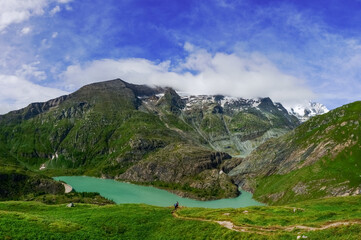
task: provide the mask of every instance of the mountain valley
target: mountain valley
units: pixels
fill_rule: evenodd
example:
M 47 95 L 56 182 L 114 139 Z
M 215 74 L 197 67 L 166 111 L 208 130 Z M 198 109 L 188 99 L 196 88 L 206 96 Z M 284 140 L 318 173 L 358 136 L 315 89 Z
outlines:
M 25 108 L 0 116 L 1 148 L 0 162 L 9 169 L 20 168 L 31 173 L 49 176 L 64 175 L 87 175 L 133 182 L 167 189 L 180 195 L 204 200 L 234 197 L 239 195 L 237 185 L 255 194 L 255 198 L 269 204 L 294 202 L 299 200 L 329 196 L 354 195 L 360 194 L 359 163 L 359 121 L 360 103 L 356 102 L 312 118 L 301 125 L 301 119 L 289 112 L 279 103 L 274 103 L 270 98 L 249 99 L 233 98 L 220 95 L 210 96 L 205 95 L 195 96 L 179 95 L 174 89 L 131 84 L 118 79 L 88 85 L 69 95 L 60 97 L 44 103 L 34 103 Z M 313 115 L 327 111 L 320 105 L 312 105 L 322 110 L 313 111 Z

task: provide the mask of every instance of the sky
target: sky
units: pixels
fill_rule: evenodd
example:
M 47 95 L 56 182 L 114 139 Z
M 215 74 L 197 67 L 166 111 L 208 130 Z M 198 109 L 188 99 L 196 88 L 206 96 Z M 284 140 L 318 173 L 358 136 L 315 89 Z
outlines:
M 330 109 L 361 99 L 361 0 L 207 0 L 53 0 L 0 0 L 0 114 L 27 106 L 32 102 L 44 101 L 75 91 L 85 84 L 119 78 L 131 83 L 166 86 L 191 94 L 220 94 L 245 98 L 268 97 L 289 107 L 311 100 L 322 103 Z

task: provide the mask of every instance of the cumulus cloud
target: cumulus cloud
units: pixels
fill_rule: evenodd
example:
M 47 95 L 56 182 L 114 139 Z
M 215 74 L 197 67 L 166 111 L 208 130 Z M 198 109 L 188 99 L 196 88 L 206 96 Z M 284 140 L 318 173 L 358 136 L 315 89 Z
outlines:
M 42 15 L 44 12 L 44 7 L 47 6 L 48 2 L 47 0 L 17 0 L 15 1 L 0 1 L 0 31 L 4 30 L 8 25 L 15 23 L 19 23 L 24 21 L 35 15 Z
M 30 82 L 21 77 L 10 75 L 0 75 L 0 114 L 3 114 L 15 109 L 19 109 L 25 107 L 30 103 L 35 102 L 42 102 L 68 93 L 64 91 L 52 88 L 46 87 L 41 86 Z
M 56 38 L 58 36 L 58 32 L 53 32 L 52 37 L 52 38 Z
M 116 60 L 110 59 L 95 60 L 84 64 L 70 65 L 61 76 L 63 87 L 68 90 L 74 90 L 86 84 L 109 79 L 120 78 L 126 81 L 139 84 L 145 84 L 165 86 L 170 86 L 178 90 L 193 94 L 220 94 L 232 96 L 249 98 L 260 97 L 270 97 L 275 101 L 281 102 L 287 106 L 296 104 L 312 98 L 314 93 L 305 85 L 304 81 L 293 76 L 282 73 L 275 65 L 262 55 L 254 53 L 242 56 L 234 54 L 229 54 L 220 52 L 213 55 L 203 49 L 198 49 L 192 45 L 187 43 L 185 47 L 189 54 L 185 61 L 173 65 L 168 61 L 158 63 L 141 58 L 121 59 Z
M 23 64 L 20 69 L 16 71 L 16 75 L 22 78 L 27 79 L 31 78 L 37 81 L 41 81 L 46 79 L 47 77 L 45 72 L 44 71 L 40 71 L 37 66 L 38 64 L 39 66 L 40 62 L 33 62 L 35 63 L 27 64 Z

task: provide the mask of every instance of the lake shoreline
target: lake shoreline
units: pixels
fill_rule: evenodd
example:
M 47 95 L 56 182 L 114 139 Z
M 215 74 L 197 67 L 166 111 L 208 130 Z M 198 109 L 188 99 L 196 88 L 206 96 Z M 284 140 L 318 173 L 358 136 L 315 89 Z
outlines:
M 227 207 L 235 208 L 251 206 L 264 206 L 264 204 L 252 199 L 252 194 L 248 192 L 241 190 L 241 194 L 235 198 L 218 199 L 216 200 L 202 201 L 189 198 L 184 198 L 166 190 L 151 186 L 137 185 L 133 183 L 119 181 L 111 179 L 106 179 L 84 176 L 59 176 L 54 178 L 55 180 L 64 182 L 73 187 L 74 190 L 78 192 L 97 192 L 104 197 L 112 200 L 118 204 L 127 203 L 140 203 L 163 207 L 172 206 L 178 200 L 182 206 L 193 207 L 218 208 L 229 208 Z

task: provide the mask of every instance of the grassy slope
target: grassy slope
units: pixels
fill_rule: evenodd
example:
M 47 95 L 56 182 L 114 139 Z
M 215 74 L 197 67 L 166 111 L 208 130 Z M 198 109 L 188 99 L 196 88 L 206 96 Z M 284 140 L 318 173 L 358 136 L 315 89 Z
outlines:
M 185 208 L 180 211 L 181 216 L 194 217 L 200 217 L 210 219 L 226 221 L 227 220 L 232 222 L 237 225 L 247 224 L 250 225 L 267 227 L 274 226 L 284 226 L 301 225 L 313 227 L 317 227 L 321 226 L 326 222 L 346 220 L 361 219 L 361 196 L 352 196 L 348 197 L 339 197 L 305 201 L 289 205 L 279 206 L 259 206 L 235 209 L 213 209 L 191 208 Z M 230 215 L 223 215 L 226 211 Z M 246 209 L 249 213 L 243 213 Z
M 291 206 L 267 207 L 252 207 L 237 209 L 216 209 L 182 208 L 177 212 L 181 217 L 198 218 L 213 220 L 231 221 L 237 226 L 253 227 L 255 233 L 239 232 L 226 229 L 213 222 L 175 218 L 171 214 L 171 209 L 144 205 L 115 205 L 99 206 L 83 204 L 78 204 L 73 208 L 67 208 L 63 205 L 48 205 L 32 202 L 0 202 L 0 238 L 11 239 L 50 239 L 175 239 L 296 239 L 296 235 L 305 235 L 312 239 L 359 239 L 361 235 L 361 225 L 341 226 L 318 231 L 309 231 L 297 229 L 290 231 L 280 230 L 280 226 L 287 226 L 298 225 L 318 227 L 330 222 L 343 221 L 361 221 L 361 197 L 343 197 L 341 198 L 333 198 L 299 203 Z M 279 228 L 273 232 L 268 232 L 257 228 L 260 226 L 267 228 Z M 293 213 L 293 208 L 298 209 Z M 248 213 L 244 213 L 247 209 Z
M 311 119 L 297 128 L 293 131 L 278 139 L 269 141 L 254 152 L 250 159 L 255 166 L 263 164 L 265 165 L 260 169 L 254 185 L 255 188 L 254 197 L 259 200 L 271 204 L 283 204 L 328 196 L 332 196 L 346 194 L 349 188 L 349 194 L 353 194 L 357 189 L 361 187 L 361 179 L 360 175 L 361 167 L 361 123 L 360 119 L 361 109 L 361 102 L 356 102 L 336 109 L 328 113 Z M 300 186 L 301 192 L 295 192 L 295 186 Z M 294 166 L 292 170 L 287 170 L 287 166 Z
M 203 218 L 213 220 L 226 221 L 230 221 L 239 226 L 247 226 L 250 230 L 252 228 L 260 233 L 265 232 L 258 228 L 259 227 L 266 229 L 272 229 L 298 225 L 313 227 L 321 227 L 333 222 L 340 222 L 357 221 L 361 223 L 361 196 L 354 196 L 352 197 L 347 197 L 329 198 L 318 200 L 307 201 L 285 206 L 259 207 L 252 207 L 236 209 L 207 209 L 187 208 L 180 210 L 180 215 L 184 217 L 197 218 Z M 316 231 L 306 231 L 299 228 L 289 232 L 288 231 L 276 230 L 273 234 L 269 234 L 267 238 L 284 239 L 295 239 L 297 235 L 305 235 L 312 239 L 360 239 L 361 235 L 361 224 L 356 224 L 351 226 L 342 226 Z
M 33 203 L 19 202 L 7 202 L 5 203 L 0 203 L 0 238 L 8 238 L 21 239 L 25 238 L 32 239 L 101 239 L 204 239 L 210 236 L 219 239 L 223 237 L 227 237 L 231 239 L 237 235 L 215 224 L 201 223 L 197 221 L 183 221 L 172 217 L 170 209 L 140 205 L 123 205 L 99 207 L 92 205 L 84 205 L 80 204 L 73 208 L 65 208 L 64 205 L 54 206 Z
M 113 81 L 86 86 L 70 96 L 61 104 L 42 113 L 25 119 L 31 105 L 18 113 L 14 112 L 3 116 L 0 120 L 0 160 L 22 165 L 32 170 L 37 170 L 42 163 L 46 163 L 49 175 L 66 174 L 83 174 L 100 176 L 102 174 L 112 177 L 123 172 L 136 161 L 143 158 L 147 153 L 173 142 L 186 141 L 175 131 L 171 130 L 154 114 L 136 110 L 136 99 L 130 89 L 122 88 L 121 83 L 116 83 L 114 92 L 110 86 L 102 88 L 102 84 L 113 84 Z M 130 146 L 130 141 L 142 140 L 150 142 L 157 142 L 159 146 L 145 146 L 145 149 L 135 149 Z M 49 161 L 57 152 L 59 158 Z

